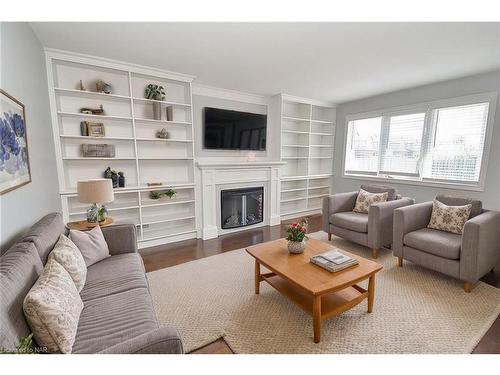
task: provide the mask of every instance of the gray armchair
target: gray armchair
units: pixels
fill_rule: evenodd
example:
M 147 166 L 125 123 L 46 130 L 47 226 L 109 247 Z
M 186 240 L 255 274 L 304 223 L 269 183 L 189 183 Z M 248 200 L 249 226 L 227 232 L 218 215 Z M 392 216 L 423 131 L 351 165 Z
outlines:
M 473 205 L 470 218 L 465 224 L 462 235 L 427 228 L 432 212 L 432 201 L 396 209 L 394 213 L 394 230 L 393 249 L 394 255 L 398 257 L 398 265 L 403 267 L 403 258 L 425 267 L 464 281 L 464 290 L 469 293 L 477 281 L 500 262 L 500 212 L 483 210 L 480 201 L 468 199 L 438 195 L 436 199 L 447 205 L 462 205 L 469 204 Z
M 323 203 L 323 230 L 328 233 L 328 238 L 330 241 L 332 234 L 371 248 L 373 258 L 377 258 L 381 247 L 388 246 L 392 243 L 393 211 L 397 208 L 407 206 L 413 204 L 414 200 L 410 198 L 403 198 L 397 194 L 396 190 L 390 187 L 377 185 L 361 185 L 362 189 L 373 193 L 388 192 L 388 201 L 371 205 L 368 214 L 353 212 L 358 193 L 357 191 L 345 193 L 340 193 L 324 198 Z

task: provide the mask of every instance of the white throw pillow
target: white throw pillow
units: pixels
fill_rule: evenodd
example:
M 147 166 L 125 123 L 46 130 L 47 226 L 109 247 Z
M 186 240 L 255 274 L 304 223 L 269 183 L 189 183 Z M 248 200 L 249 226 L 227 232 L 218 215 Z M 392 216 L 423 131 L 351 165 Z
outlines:
M 378 203 L 387 202 L 388 192 L 380 193 L 371 193 L 360 188 L 356 201 L 355 206 L 353 210 L 355 212 L 368 214 L 369 208 L 372 204 Z
M 56 353 L 71 353 L 77 330 L 80 315 L 83 308 L 83 303 L 72 279 L 68 272 L 59 263 L 49 258 L 41 275 L 25 297 L 23 305 L 24 313 L 36 341 L 41 346 L 46 347 L 49 352 Z
M 110 256 L 108 246 L 105 240 L 100 226 L 97 226 L 91 230 L 86 232 L 75 230 L 70 230 L 70 238 L 80 251 L 85 261 L 86 266 L 88 267 Z
M 462 206 L 448 206 L 437 200 L 434 200 L 432 210 L 431 219 L 428 225 L 428 228 L 449 232 L 457 234 L 462 234 L 464 225 L 469 218 L 473 206 L 469 204 Z
M 48 259 L 53 259 L 61 265 L 68 272 L 76 286 L 79 293 L 82 290 L 86 280 L 87 270 L 85 261 L 77 246 L 67 237 L 65 235 L 61 234 L 58 241 L 49 255 Z

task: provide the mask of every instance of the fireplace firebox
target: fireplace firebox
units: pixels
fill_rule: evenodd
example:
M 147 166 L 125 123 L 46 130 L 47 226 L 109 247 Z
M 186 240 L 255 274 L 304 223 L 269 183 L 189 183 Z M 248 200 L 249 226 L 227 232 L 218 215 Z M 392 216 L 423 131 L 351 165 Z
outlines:
M 221 190 L 221 229 L 229 229 L 248 226 L 263 222 L 264 212 L 263 213 L 264 199 L 264 187 L 254 187 L 250 188 L 246 188 L 226 190 Z

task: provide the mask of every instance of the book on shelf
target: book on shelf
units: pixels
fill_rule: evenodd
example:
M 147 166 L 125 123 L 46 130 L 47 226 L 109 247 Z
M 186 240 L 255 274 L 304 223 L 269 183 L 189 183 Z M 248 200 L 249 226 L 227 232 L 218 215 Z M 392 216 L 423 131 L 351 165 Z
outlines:
M 330 272 L 337 272 L 342 270 L 359 264 L 359 262 L 355 259 L 334 249 L 314 256 L 310 258 L 310 262 L 323 268 Z

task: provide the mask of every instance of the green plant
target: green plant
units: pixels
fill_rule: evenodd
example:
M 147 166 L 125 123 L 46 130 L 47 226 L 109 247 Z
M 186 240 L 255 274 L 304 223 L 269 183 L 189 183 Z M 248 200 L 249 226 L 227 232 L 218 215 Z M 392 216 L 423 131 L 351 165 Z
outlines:
M 19 342 L 16 346 L 16 351 L 13 351 L 0 347 L 0 354 L 33 354 L 37 352 L 33 340 L 33 333 L 32 333 L 27 336 L 20 338 Z
M 289 226 L 286 231 L 288 235 L 287 236 L 287 240 L 290 241 L 297 242 L 301 242 L 305 239 L 309 239 L 306 235 L 307 231 L 307 221 L 303 221 L 298 223 L 294 223 Z
M 151 191 L 150 194 L 150 199 L 152 199 L 156 200 L 161 198 L 164 196 L 166 196 L 171 199 L 172 198 L 178 193 L 176 191 L 172 189 L 169 189 L 165 191 Z
M 145 95 L 146 99 L 164 100 L 165 98 L 165 93 L 164 88 L 165 87 L 154 84 L 148 84 L 146 87 L 145 91 Z

